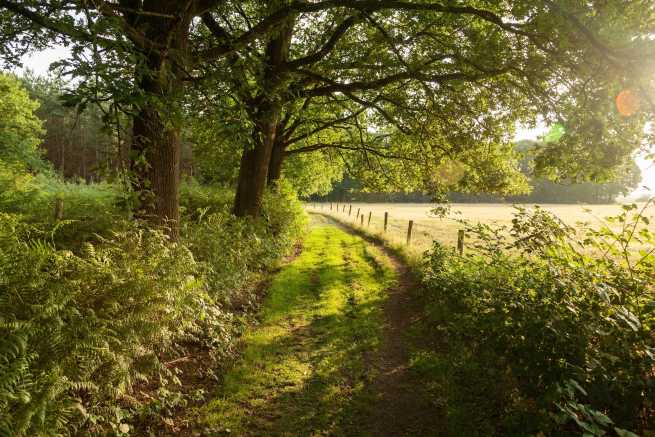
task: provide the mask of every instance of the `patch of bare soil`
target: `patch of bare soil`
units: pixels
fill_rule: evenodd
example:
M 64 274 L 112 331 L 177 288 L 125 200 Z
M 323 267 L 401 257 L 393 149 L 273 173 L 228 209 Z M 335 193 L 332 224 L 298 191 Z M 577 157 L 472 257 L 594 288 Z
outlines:
M 370 390 L 375 400 L 364 428 L 374 436 L 418 436 L 439 435 L 443 419 L 438 407 L 431 402 L 420 379 L 409 370 L 411 340 L 408 335 L 412 325 L 420 319 L 422 313 L 419 305 L 412 297 L 412 291 L 417 285 L 407 267 L 392 254 L 388 253 L 397 272 L 398 282 L 394 287 L 388 290 L 389 296 L 384 306 L 385 320 L 383 343 L 372 359 L 372 364 L 378 372 L 371 385 Z
M 412 348 L 419 340 L 410 336 L 411 326 L 422 318 L 422 308 L 412 293 L 418 286 L 409 269 L 395 254 L 379 243 L 351 228 L 335 221 L 331 221 L 335 225 L 364 238 L 384 251 L 390 259 L 397 274 L 397 283 L 387 291 L 389 295 L 384 305 L 385 323 L 382 343 L 378 351 L 370 356 L 369 363 L 377 372 L 368 390 L 374 402 L 369 408 L 369 414 L 360 428 L 366 435 L 381 436 L 437 436 L 444 435 L 444 414 L 440 407 L 432 401 L 423 382 L 410 369 L 410 353 Z

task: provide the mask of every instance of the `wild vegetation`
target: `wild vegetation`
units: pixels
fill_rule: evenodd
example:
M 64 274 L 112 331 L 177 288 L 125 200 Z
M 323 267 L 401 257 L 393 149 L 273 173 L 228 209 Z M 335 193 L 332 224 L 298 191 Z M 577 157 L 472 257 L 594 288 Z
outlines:
M 655 8 L 650 0 L 593 1 L 549 0 L 497 1 L 281 0 L 0 0 L 0 61 L 9 71 L 47 47 L 62 51 L 48 77 L 0 72 L 0 435 L 284 434 L 561 434 L 624 435 L 653 433 L 652 347 L 653 237 L 648 217 L 628 207 L 611 226 L 575 232 L 548 213 L 520 211 L 510 227 L 470 224 L 471 243 L 463 257 L 436 243 L 416 269 L 423 286 L 416 286 L 397 256 L 326 221 L 306 232 L 306 216 L 297 198 L 328 194 L 345 177 L 363 191 L 416 193 L 440 201 L 449 193 L 520 195 L 562 182 L 599 189 L 597 199 L 635 185 L 634 153 L 647 154 L 652 139 Z M 516 130 L 541 124 L 551 129 L 537 144 L 514 145 Z M 276 272 L 287 255 L 299 256 Z
M 199 186 L 192 182 L 185 183 L 182 202 L 185 207 L 181 237 L 175 242 L 163 232 L 131 219 L 126 191 L 118 182 L 89 184 L 63 181 L 40 157 L 37 149 L 40 122 L 32 113 L 36 105 L 10 76 L 0 76 L 11 100 L 1 99 L 6 107 L 4 125 L 12 127 L 1 138 L 14 147 L 6 147 L 0 163 L 0 283 L 2 290 L 0 297 L 0 430 L 7 435 L 49 434 L 53 430 L 83 433 L 127 432 L 163 393 L 168 397 L 188 397 L 180 383 L 179 369 L 166 365 L 195 347 L 206 351 L 214 367 L 234 354 L 236 338 L 244 322 L 240 316 L 255 307 L 255 282 L 284 255 L 302 230 L 302 213 L 292 191 L 284 185 L 264 198 L 263 217 L 256 220 L 237 219 L 228 212 L 232 194 L 224 189 Z M 151 393 L 142 399 L 136 393 Z
M 463 257 L 437 243 L 425 258 L 423 298 L 428 319 L 422 328 L 425 335 L 435 335 L 437 347 L 416 352 L 413 365 L 429 382 L 435 396 L 443 396 L 449 418 L 447 422 L 452 435 L 503 435 L 570 434 L 605 435 L 610 432 L 622 436 L 649 433 L 653 428 L 653 335 L 652 331 L 655 263 L 655 239 L 648 220 L 635 206 L 627 205 L 622 213 L 611 220 L 620 224 L 619 232 L 607 227 L 591 230 L 581 239 L 569 227 L 547 212 L 518 210 L 508 239 L 503 229 L 488 225 L 475 225 L 469 230 L 477 235 L 479 243 Z M 645 242 L 649 249 L 635 257 L 631 245 Z M 470 413 L 473 407 L 477 412 L 473 418 Z

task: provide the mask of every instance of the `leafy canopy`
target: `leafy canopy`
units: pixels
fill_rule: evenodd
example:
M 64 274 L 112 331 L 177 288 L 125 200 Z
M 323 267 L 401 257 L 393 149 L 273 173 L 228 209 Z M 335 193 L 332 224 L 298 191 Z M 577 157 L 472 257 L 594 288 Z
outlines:
M 45 166 L 41 158 L 41 153 L 38 147 L 40 143 L 43 132 L 41 120 L 34 113 L 39 105 L 37 101 L 31 99 L 26 90 L 22 88 L 19 81 L 14 77 L 8 74 L 0 73 L 0 165 L 9 165 L 36 170 Z
M 229 43 L 275 14 L 293 31 L 288 45 L 289 59 L 274 65 L 266 54 L 271 45 L 285 43 L 280 30 L 253 40 L 203 68 L 201 105 L 225 108 L 220 114 L 233 113 L 222 135 L 238 147 L 251 147 L 265 103 L 276 102 L 282 109 L 277 133 L 289 154 L 320 153 L 325 161 L 341 160 L 349 173 L 375 189 L 419 189 L 437 191 L 445 187 L 465 191 L 482 190 L 506 194 L 525 191 L 526 183 L 518 169 L 519 160 L 510 144 L 517 124 L 533 125 L 538 118 L 561 126 L 562 134 L 535 153 L 536 171 L 553 179 L 594 179 L 608 176 L 613 168 L 621 168 L 644 140 L 644 125 L 654 111 L 647 98 L 653 84 L 652 40 L 654 8 L 648 1 L 591 2 L 562 0 L 498 1 L 475 0 L 456 2 L 360 1 L 278 2 L 264 5 L 260 2 L 226 2 L 202 16 L 204 27 L 198 27 L 198 38 Z M 633 89 L 642 101 L 638 111 L 628 115 L 618 112 L 614 98 L 626 89 Z

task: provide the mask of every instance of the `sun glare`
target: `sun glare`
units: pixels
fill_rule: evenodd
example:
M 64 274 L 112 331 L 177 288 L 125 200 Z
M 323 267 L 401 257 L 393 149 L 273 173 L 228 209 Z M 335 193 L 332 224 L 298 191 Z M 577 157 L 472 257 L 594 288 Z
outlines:
M 616 106 L 618 111 L 622 116 L 627 117 L 634 115 L 638 111 L 640 107 L 640 100 L 638 94 L 633 91 L 629 89 L 625 89 L 618 94 L 616 98 Z

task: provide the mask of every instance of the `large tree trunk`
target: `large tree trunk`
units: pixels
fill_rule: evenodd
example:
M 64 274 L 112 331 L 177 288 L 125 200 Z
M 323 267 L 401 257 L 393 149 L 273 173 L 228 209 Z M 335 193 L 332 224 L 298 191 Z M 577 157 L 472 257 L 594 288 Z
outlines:
M 233 212 L 237 216 L 258 216 L 260 212 L 263 195 L 267 185 L 268 171 L 276 133 L 275 125 L 275 121 L 271 120 L 263 130 L 263 134 L 261 140 L 255 139 L 255 146 L 244 150 L 241 161 L 239 176 Z
M 284 145 L 277 141 L 273 146 L 269 165 L 268 174 L 268 186 L 272 186 L 280 179 L 284 160 L 285 156 L 285 149 Z
M 259 103 L 253 111 L 254 117 L 253 147 L 244 150 L 240 166 L 237 189 L 233 211 L 236 216 L 250 216 L 257 217 L 260 213 L 263 196 L 268 180 L 270 162 L 277 136 L 278 125 L 280 117 L 282 96 L 276 96 L 275 91 L 285 78 L 279 67 L 287 61 L 295 17 L 291 17 L 285 22 L 280 25 L 277 32 L 268 42 L 266 47 L 265 64 L 262 74 L 261 92 L 257 99 Z M 283 3 L 272 1 L 269 5 L 272 12 Z
M 131 167 L 134 175 L 134 188 L 138 196 L 139 204 L 137 215 L 159 225 L 165 225 L 170 229 L 173 236 L 177 236 L 177 231 L 179 222 L 180 146 L 179 131 L 174 128 L 166 128 L 164 120 L 157 110 L 146 107 L 138 112 L 133 121 L 133 144 L 132 148 L 133 158 Z
M 154 224 L 166 226 L 171 236 L 177 238 L 179 231 L 179 196 L 181 145 L 180 140 L 181 123 L 179 119 L 180 98 L 183 92 L 182 71 L 192 13 L 183 3 L 176 0 L 144 1 L 144 9 L 153 15 L 136 14 L 128 16 L 130 25 L 141 32 L 147 40 L 167 48 L 155 50 L 143 49 L 142 56 L 143 62 L 136 65 L 136 84 L 142 94 L 142 99 L 137 106 L 133 120 L 133 130 L 130 166 L 139 203 L 136 216 L 146 219 Z

